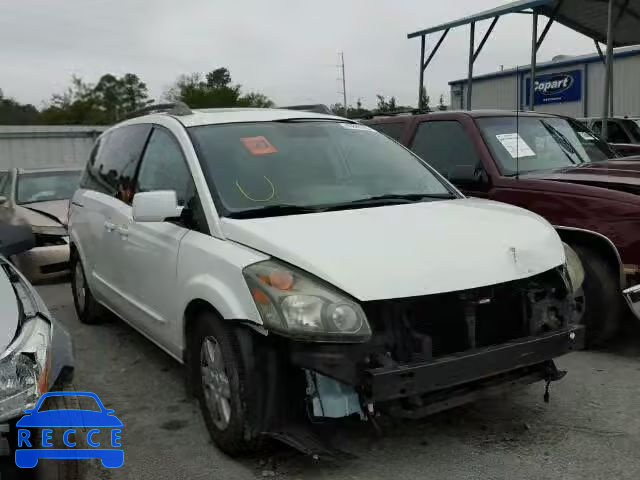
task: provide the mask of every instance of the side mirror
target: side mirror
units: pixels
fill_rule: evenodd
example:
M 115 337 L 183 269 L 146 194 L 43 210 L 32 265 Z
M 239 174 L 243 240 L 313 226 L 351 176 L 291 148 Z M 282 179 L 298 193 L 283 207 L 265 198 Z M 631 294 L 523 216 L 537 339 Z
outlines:
M 181 208 L 177 204 L 177 199 L 175 191 L 169 190 L 163 190 L 163 191 L 143 192 L 134 195 L 132 209 L 133 220 L 137 222 L 162 222 L 169 218 L 174 218 L 180 216 L 181 212 Z
M 483 168 L 477 165 L 469 164 L 467 165 L 456 165 L 452 167 L 447 177 L 449 181 L 455 184 L 480 184 L 486 182 L 486 177 Z

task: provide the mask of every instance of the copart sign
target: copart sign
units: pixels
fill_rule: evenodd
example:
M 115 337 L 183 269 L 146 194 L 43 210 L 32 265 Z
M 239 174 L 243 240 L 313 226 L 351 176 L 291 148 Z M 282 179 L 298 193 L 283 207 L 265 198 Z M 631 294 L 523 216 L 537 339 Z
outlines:
M 535 80 L 534 93 L 534 105 L 554 103 L 560 103 L 577 101 L 581 101 L 582 85 L 582 70 L 574 70 L 570 71 L 537 76 Z M 526 103 L 529 104 L 530 79 L 526 79 Z

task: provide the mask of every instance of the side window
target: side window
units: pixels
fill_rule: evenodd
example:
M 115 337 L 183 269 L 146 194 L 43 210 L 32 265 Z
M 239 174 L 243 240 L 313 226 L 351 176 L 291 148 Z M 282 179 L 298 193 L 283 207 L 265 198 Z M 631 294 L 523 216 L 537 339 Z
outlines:
M 81 182 L 82 187 L 96 190 L 114 196 L 127 204 L 131 203 L 134 191 L 134 177 L 145 145 L 151 129 L 151 125 L 145 124 L 136 124 L 117 128 L 104 136 L 94 146 L 85 174 Z
M 405 124 L 401 122 L 395 122 L 393 123 L 388 123 L 370 124 L 369 126 L 374 129 L 378 131 L 399 142 L 400 142 L 404 131 Z
M 429 121 L 419 123 L 411 148 L 414 152 L 443 175 L 448 178 L 454 167 L 459 166 L 480 165 L 480 159 L 471 140 L 461 124 L 456 121 Z
M 177 141 L 169 131 L 161 127 L 155 127 L 143 156 L 137 181 L 136 192 L 144 192 L 160 190 L 174 190 L 177 196 L 178 204 L 183 207 L 194 194 L 193 181 L 181 148 Z
M 613 143 L 631 143 L 630 139 L 619 123 L 611 121 L 609 121 L 607 127 L 608 128 L 607 135 L 607 141 Z

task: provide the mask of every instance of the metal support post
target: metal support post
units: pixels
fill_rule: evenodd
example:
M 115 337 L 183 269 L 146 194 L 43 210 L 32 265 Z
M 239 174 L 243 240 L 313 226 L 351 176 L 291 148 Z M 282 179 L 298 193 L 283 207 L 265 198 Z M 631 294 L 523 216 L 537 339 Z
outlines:
M 425 68 L 424 64 L 425 46 L 426 38 L 425 40 L 425 35 L 421 35 L 421 50 L 419 64 L 419 78 L 418 101 L 418 109 L 421 110 L 423 109 L 422 100 L 422 94 L 424 83 L 424 72 Z
M 534 102 L 535 98 L 535 87 L 536 65 L 537 56 L 538 40 L 537 32 L 538 26 L 538 12 L 534 10 L 532 18 L 532 26 L 531 59 L 530 88 L 529 89 L 529 109 L 533 111 L 535 108 Z
M 609 106 L 611 93 L 612 75 L 613 43 L 613 6 L 614 0 L 609 0 L 608 11 L 607 38 L 607 46 L 605 72 L 605 77 L 603 97 L 603 115 L 602 138 L 606 141 L 608 133 L 608 123 L 606 120 L 610 114 L 610 110 Z

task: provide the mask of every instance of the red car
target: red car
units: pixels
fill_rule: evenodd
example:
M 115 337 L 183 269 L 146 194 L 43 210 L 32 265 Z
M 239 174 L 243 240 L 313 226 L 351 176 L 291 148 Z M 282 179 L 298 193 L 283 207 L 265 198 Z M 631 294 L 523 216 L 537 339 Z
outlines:
M 451 111 L 417 115 L 376 117 L 362 122 L 395 139 L 412 150 L 434 167 L 467 195 L 492 199 L 526 208 L 539 214 L 555 225 L 562 239 L 573 247 L 581 258 L 585 271 L 582 322 L 586 324 L 590 344 L 600 344 L 613 336 L 629 307 L 640 318 L 640 157 L 617 158 L 611 148 L 578 121 L 548 114 L 499 111 Z

